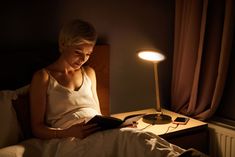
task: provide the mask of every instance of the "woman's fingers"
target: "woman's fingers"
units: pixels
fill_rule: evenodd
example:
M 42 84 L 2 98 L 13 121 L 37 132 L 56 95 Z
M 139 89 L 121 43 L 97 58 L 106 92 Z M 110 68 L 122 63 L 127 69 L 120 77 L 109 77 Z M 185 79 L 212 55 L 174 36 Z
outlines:
M 101 127 L 97 126 L 93 126 L 93 127 L 88 128 L 85 130 L 84 130 L 86 135 L 88 136 L 89 135 L 93 133 L 101 130 Z
M 83 122 L 78 124 L 77 123 L 77 127 L 81 129 L 79 129 L 80 131 L 79 136 L 80 138 L 84 138 L 88 136 L 93 133 L 98 131 L 102 129 L 96 124 L 85 124 L 85 122 Z
M 78 131 L 74 132 L 74 133 L 78 134 L 76 136 L 82 139 L 88 136 L 93 133 L 101 130 L 101 127 L 97 124 L 86 124 L 84 120 L 83 122 L 77 124 L 72 127 L 76 130 Z
M 85 129 L 93 128 L 98 126 L 99 125 L 95 123 L 93 124 L 84 124 L 83 127 Z
M 83 126 L 83 130 L 89 133 L 92 133 L 101 129 L 101 127 L 97 124 L 88 124 L 90 125 L 85 125 Z

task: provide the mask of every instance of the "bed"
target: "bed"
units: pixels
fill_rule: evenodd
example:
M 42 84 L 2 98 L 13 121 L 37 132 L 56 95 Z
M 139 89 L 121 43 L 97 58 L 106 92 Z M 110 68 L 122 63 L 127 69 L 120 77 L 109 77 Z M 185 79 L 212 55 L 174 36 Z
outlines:
M 31 78 L 34 71 L 43 67 L 50 63 L 58 57 L 57 46 L 52 44 L 53 45 L 37 48 L 39 47 L 35 47 L 24 49 L 20 48 L 16 49 L 1 49 L 0 65 L 2 76 L 0 79 L 0 122 L 3 127 L 0 129 L 0 156 L 5 157 L 20 156 L 18 157 L 29 156 L 44 156 L 42 157 L 61 156 L 71 157 L 78 156 L 102 156 L 100 157 L 111 156 L 106 154 L 112 154 L 112 156 L 144 156 L 142 155 L 151 157 L 155 154 L 154 156 L 194 156 L 191 154 L 195 153 L 199 156 L 205 156 L 199 152 L 190 150 L 185 150 L 177 146 L 172 144 L 161 138 L 153 134 L 144 132 L 133 128 L 112 129 L 96 133 L 83 140 L 80 140 L 72 137 L 63 139 L 40 140 L 33 137 L 30 128 L 28 89 Z M 97 77 L 97 91 L 99 98 L 102 115 L 110 115 L 109 106 L 109 45 L 98 45 L 94 47 L 94 52 L 89 60 L 88 64 L 95 69 Z

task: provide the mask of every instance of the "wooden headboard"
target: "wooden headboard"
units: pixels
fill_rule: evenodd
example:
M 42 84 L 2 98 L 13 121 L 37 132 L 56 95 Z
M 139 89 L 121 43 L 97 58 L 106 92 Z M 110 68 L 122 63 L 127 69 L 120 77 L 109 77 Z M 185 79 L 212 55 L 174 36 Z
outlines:
M 95 69 L 96 73 L 97 83 L 97 91 L 100 103 L 101 111 L 103 115 L 110 115 L 109 100 L 109 53 L 110 50 L 108 45 L 98 45 L 96 46 L 95 47 L 93 53 L 88 61 L 88 64 Z
M 58 52 L 58 48 L 56 44 L 50 44 L 52 45 L 40 46 L 36 46 L 24 48 L 20 47 L 8 47 L 4 48 L 0 47 L 0 71 L 1 75 L 0 80 L 0 90 L 14 90 L 30 83 L 33 73 L 37 70 L 42 68 L 46 66 L 52 62 L 57 58 L 59 54 Z M 109 106 L 109 45 L 95 45 L 94 52 L 89 60 L 88 64 L 95 69 L 96 73 L 97 81 L 97 91 L 100 102 L 101 110 L 102 114 L 106 115 L 110 115 Z

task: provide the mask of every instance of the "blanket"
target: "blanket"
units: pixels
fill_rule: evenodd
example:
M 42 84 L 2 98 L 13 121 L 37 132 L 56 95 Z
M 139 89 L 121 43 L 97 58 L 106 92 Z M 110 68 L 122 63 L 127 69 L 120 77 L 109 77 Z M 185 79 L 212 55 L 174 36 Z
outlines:
M 131 128 L 122 128 L 120 129 L 112 129 L 98 132 L 91 135 L 83 139 L 74 138 L 74 137 L 59 139 L 44 140 L 36 139 L 30 139 L 21 143 L 17 145 L 7 147 L 0 149 L 0 157 L 10 157 L 12 156 L 17 157 L 26 157 L 30 156 L 39 157 L 95 157 L 142 157 L 144 156 L 149 157 L 174 157 L 179 155 L 185 152 L 185 150 L 177 146 L 170 143 L 163 139 L 158 136 L 148 132 L 141 131 L 137 129 Z

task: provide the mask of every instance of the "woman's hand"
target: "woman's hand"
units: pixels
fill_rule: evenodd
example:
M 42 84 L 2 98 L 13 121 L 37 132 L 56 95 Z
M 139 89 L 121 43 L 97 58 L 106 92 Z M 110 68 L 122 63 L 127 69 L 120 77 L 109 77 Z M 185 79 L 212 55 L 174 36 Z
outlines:
M 79 123 L 74 125 L 67 129 L 67 132 L 69 136 L 77 137 L 78 138 L 82 139 L 86 137 L 95 132 L 99 131 L 101 129 L 98 125 L 97 127 L 97 124 L 85 124 L 85 122 L 81 122 L 83 123 Z

